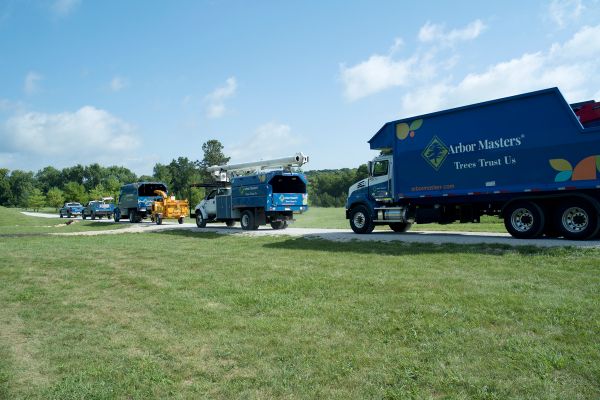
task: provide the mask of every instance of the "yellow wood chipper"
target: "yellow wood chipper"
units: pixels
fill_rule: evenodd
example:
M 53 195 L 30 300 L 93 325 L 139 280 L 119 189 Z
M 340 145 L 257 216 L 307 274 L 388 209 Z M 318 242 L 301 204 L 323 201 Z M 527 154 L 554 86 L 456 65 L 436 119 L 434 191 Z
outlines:
M 176 200 L 174 196 L 168 196 L 166 192 L 159 190 L 153 191 L 162 199 L 153 201 L 152 208 L 151 219 L 158 225 L 162 224 L 163 219 L 177 219 L 179 224 L 184 223 L 184 217 L 189 214 L 189 205 L 188 200 Z

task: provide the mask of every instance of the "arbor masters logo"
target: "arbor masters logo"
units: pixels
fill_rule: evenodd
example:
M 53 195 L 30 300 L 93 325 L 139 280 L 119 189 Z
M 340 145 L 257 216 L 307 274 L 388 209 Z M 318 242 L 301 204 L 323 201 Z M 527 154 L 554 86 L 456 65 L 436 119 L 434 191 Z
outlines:
M 448 148 L 439 137 L 434 136 L 428 145 L 422 152 L 422 156 L 437 172 L 445 160 L 449 152 Z

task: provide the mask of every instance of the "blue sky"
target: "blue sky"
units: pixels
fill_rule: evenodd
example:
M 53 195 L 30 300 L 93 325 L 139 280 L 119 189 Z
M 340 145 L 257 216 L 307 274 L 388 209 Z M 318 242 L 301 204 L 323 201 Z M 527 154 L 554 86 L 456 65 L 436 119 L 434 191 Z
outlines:
M 220 140 L 234 163 L 291 155 L 300 150 L 311 156 L 307 169 L 355 167 L 375 156 L 366 143 L 386 121 L 558 85 L 569 102 L 600 98 L 600 0 L 408 2 L 394 1 L 178 1 L 0 0 L 0 168 L 37 170 L 49 164 L 58 167 L 97 162 L 106 165 L 125 165 L 139 174 L 150 174 L 156 162 L 166 163 L 179 156 L 202 159 L 201 143 L 214 138 Z

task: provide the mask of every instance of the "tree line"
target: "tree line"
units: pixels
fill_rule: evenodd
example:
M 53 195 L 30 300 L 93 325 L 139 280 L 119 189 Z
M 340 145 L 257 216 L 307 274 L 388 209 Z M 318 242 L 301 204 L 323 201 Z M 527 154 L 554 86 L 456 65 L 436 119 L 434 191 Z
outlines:
M 104 167 L 96 163 L 84 166 L 80 164 L 62 169 L 48 166 L 36 172 L 0 168 L 0 206 L 37 209 L 47 206 L 58 208 L 65 202 L 70 201 L 83 203 L 104 197 L 113 197 L 117 200 L 121 185 L 139 181 L 160 181 L 166 184 L 171 194 L 190 200 L 192 207 L 204 197 L 204 189 L 189 187 L 194 183 L 213 181 L 206 171 L 207 166 L 225 164 L 231 159 L 223 153 L 223 145 L 217 140 L 209 140 L 202 145 L 204 155 L 202 160 L 191 160 L 186 157 L 175 158 L 168 164 L 155 163 L 152 175 L 137 175 L 127 168 L 119 166 Z M 367 165 L 362 165 L 358 168 L 350 169 L 311 171 L 305 172 L 308 180 L 309 204 L 313 206 L 330 207 L 340 207 L 344 205 L 350 185 L 367 176 Z

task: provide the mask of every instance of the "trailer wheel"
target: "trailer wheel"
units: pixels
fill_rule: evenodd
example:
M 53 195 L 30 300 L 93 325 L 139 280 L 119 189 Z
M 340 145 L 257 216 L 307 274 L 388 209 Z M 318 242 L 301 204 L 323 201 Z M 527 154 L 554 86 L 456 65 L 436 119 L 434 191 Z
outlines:
M 412 225 L 413 224 L 405 222 L 407 223 L 393 223 L 389 224 L 389 227 L 395 232 L 400 233 L 408 231 L 411 227 Z
M 155 218 L 155 222 L 157 225 L 161 225 L 163 221 L 162 222 L 162 217 L 159 213 Z
M 368 210 L 365 206 L 359 205 L 351 210 L 350 215 L 350 225 L 353 231 L 358 234 L 367 234 L 373 232 L 374 226 L 372 219 Z
M 542 209 L 535 203 L 528 201 L 517 201 L 509 206 L 504 213 L 504 223 L 507 230 L 514 238 L 534 238 L 540 236 L 544 229 L 545 223 L 545 218 Z
M 184 217 L 179 217 L 178 219 L 178 223 L 181 224 L 185 223 L 184 222 Z
M 241 226 L 243 230 L 255 230 L 259 227 L 255 224 L 255 218 L 254 214 L 251 210 L 247 210 L 242 213 L 241 218 Z
M 274 221 L 270 223 L 271 227 L 275 230 L 279 230 L 287 228 L 287 221 Z
M 227 221 L 226 222 L 226 226 L 229 227 L 234 227 L 236 223 L 235 220 L 229 220 Z
M 573 199 L 560 206 L 557 210 L 555 217 L 555 222 L 560 232 L 566 239 L 577 240 L 584 240 L 592 238 L 598 233 L 600 226 L 598 223 L 598 212 L 589 202 L 578 199 Z
M 196 224 L 198 228 L 202 228 L 206 227 L 206 220 L 204 219 L 200 210 L 197 210 L 196 213 Z

